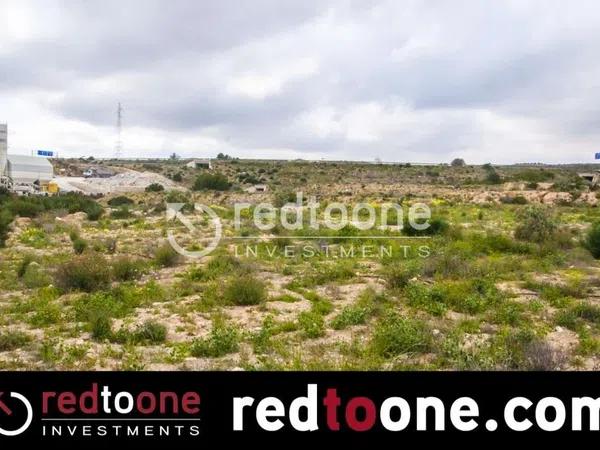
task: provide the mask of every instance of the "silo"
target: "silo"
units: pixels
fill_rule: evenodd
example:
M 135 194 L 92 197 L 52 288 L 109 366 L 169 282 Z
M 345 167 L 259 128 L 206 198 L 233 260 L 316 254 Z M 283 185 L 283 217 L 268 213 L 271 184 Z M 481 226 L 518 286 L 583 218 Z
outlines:
M 0 124 L 0 177 L 5 175 L 7 163 L 7 124 Z

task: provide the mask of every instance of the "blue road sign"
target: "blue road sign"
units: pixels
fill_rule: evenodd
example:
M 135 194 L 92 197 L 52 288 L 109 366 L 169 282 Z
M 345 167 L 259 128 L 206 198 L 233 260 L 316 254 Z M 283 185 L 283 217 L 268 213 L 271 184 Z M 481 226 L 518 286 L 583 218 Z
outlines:
M 53 151 L 47 150 L 37 150 L 37 152 L 36 152 L 38 156 L 51 157 L 53 157 L 54 153 Z
M 595 158 L 596 160 L 600 159 L 600 153 L 595 153 Z

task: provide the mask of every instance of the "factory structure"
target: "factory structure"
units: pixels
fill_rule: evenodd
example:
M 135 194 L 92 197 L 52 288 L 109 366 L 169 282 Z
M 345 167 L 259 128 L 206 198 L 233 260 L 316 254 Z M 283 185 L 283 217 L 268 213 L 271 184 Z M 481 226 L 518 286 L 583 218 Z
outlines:
M 54 176 L 53 171 L 53 166 L 47 158 L 34 156 L 18 155 L 8 155 L 7 124 L 0 124 L 0 186 L 4 187 L 14 192 L 22 194 L 55 193 L 56 189 L 55 185 L 51 182 Z

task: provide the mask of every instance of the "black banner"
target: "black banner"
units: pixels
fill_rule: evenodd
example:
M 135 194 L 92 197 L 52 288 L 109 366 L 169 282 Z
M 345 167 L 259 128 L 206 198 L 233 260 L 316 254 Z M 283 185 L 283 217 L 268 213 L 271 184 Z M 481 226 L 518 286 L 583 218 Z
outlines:
M 445 442 L 479 439 L 493 441 L 499 436 L 534 435 L 547 438 L 568 433 L 582 435 L 598 430 L 600 403 L 600 377 L 597 373 L 485 372 L 387 372 L 377 373 L 355 372 L 72 372 L 2 372 L 0 378 L 0 445 L 12 446 L 25 442 L 59 443 L 64 448 L 85 444 L 120 442 L 152 442 L 177 443 L 178 448 L 191 448 L 212 441 L 276 442 L 331 442 L 372 443 L 373 439 L 403 436 Z

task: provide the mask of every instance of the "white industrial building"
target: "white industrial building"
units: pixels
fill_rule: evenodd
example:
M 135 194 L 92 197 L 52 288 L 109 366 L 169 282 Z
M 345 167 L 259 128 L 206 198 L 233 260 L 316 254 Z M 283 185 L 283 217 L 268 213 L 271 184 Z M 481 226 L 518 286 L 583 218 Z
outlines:
M 210 159 L 194 159 L 186 164 L 186 167 L 196 169 L 212 169 L 212 164 Z
M 8 155 L 7 150 L 7 124 L 0 124 L 0 184 L 9 186 L 26 185 L 31 185 L 35 184 L 40 185 L 46 184 L 52 180 L 53 176 L 53 167 L 48 159 L 40 157 L 21 155 Z

